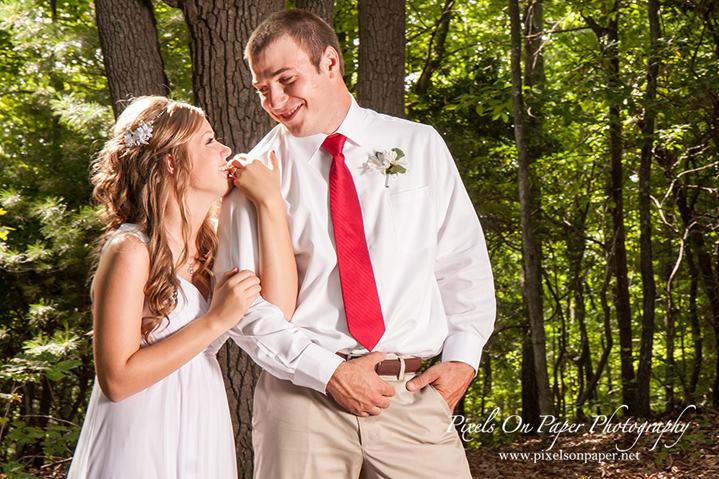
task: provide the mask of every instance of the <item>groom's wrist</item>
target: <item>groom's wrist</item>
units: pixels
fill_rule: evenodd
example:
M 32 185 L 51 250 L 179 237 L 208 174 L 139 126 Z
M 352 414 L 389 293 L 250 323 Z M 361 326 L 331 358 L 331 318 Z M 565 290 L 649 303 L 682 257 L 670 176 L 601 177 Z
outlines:
M 294 376 L 293 383 L 298 386 L 307 387 L 315 390 L 326 395 L 326 388 L 327 384 L 343 360 L 333 352 L 328 350 L 312 342 L 303 352 L 299 360 Z

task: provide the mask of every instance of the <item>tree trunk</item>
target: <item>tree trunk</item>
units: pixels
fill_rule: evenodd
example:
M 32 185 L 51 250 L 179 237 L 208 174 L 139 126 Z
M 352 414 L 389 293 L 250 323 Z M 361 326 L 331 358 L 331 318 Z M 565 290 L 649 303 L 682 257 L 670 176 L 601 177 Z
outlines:
M 585 384 L 590 384 L 593 374 L 592 358 L 586 324 L 586 311 L 583 286 L 582 264 L 586 249 L 586 218 L 591 204 L 586 200 L 584 206 L 577 201 L 577 212 L 571 223 L 572 227 L 565 230 L 565 238 L 567 257 L 569 264 L 569 277 L 568 281 L 569 293 L 572 303 L 571 315 L 573 320 L 579 324 L 580 330 L 580 355 L 576 362 L 577 364 L 578 397 L 582 396 L 585 389 Z
M 522 328 L 522 352 L 521 375 L 521 384 L 522 424 L 526 424 L 530 425 L 532 431 L 537 431 L 541 423 L 540 413 L 537 398 L 538 396 L 536 376 L 536 369 L 534 363 L 534 352 L 532 342 L 531 328 L 527 319 Z
M 566 409 L 566 386 L 564 372 L 564 365 L 567 360 L 567 331 L 566 318 L 564 314 L 560 298 L 554 288 L 549 283 L 548 288 L 555 302 L 555 315 L 559 315 L 559 331 L 555 330 L 554 334 L 555 340 L 555 351 L 554 355 L 556 358 L 553 369 L 553 387 L 554 409 L 555 415 L 559 415 L 564 416 Z M 557 323 L 555 318 L 553 324 Z
M 169 92 L 168 80 L 165 74 L 156 28 L 153 6 L 151 0 L 95 0 L 97 27 L 115 118 L 125 109 L 124 100 L 144 95 L 156 95 L 167 96 Z
M 358 30 L 359 38 L 358 61 L 358 71 L 356 88 L 357 100 L 360 105 L 392 116 L 405 117 L 404 87 L 405 67 L 405 0 L 358 0 Z
M 518 157 L 518 175 L 523 257 L 524 280 L 522 285 L 532 336 L 533 356 L 537 379 L 538 404 L 541 415 L 553 415 L 553 403 L 549 382 L 546 355 L 546 338 L 543 321 L 541 287 L 542 289 L 539 259 L 534 240 L 534 232 L 532 224 L 531 197 L 529 177 L 529 166 L 530 160 L 527 149 L 524 121 L 524 109 L 522 91 L 521 52 L 521 31 L 518 0 L 509 0 L 509 9 L 511 24 L 512 51 L 511 55 L 512 71 L 512 95 L 514 115 L 515 135 Z
M 691 250 L 691 248 L 687 248 L 686 253 L 686 257 L 691 279 L 690 281 L 689 310 L 692 339 L 694 346 L 694 356 L 692 364 L 692 372 L 690 382 L 688 389 L 690 395 L 694 396 L 700 374 L 703 361 L 703 340 L 698 315 L 697 298 L 699 277 Z M 694 400 L 690 398 L 687 402 L 690 403 Z
M 574 318 L 579 324 L 580 328 L 580 356 L 578 360 L 578 396 L 582 395 L 584 391 L 584 385 L 590 382 L 593 374 L 593 370 L 591 354 L 586 324 L 586 318 L 583 293 L 580 283 L 580 288 L 573 291 L 573 296 L 574 306 L 572 310 Z
M 534 270 L 533 277 L 539 278 L 539 284 L 535 290 L 538 297 L 534 299 L 537 318 L 543 318 L 544 311 L 543 307 L 542 268 L 541 260 L 542 256 L 542 238 L 539 226 L 542 222 L 541 214 L 542 208 L 541 202 L 542 196 L 540 183 L 536 170 L 531 166 L 544 154 L 543 123 L 543 113 L 542 104 L 530 95 L 529 99 L 523 98 L 523 110 L 531 111 L 532 115 L 523 115 L 524 123 L 526 132 L 525 137 L 528 160 L 529 198 L 530 205 L 529 209 L 532 220 L 534 251 L 536 259 L 533 263 Z M 542 0 L 533 0 L 528 3 L 524 15 L 524 87 L 542 91 L 546 80 L 544 69 L 544 57 L 541 51 L 543 26 L 543 5 Z M 557 362 L 557 368 L 561 367 L 561 360 Z M 559 371 L 555 370 L 555 382 Z M 539 392 L 535 385 L 535 392 Z
M 611 245 L 613 268 L 616 282 L 615 289 L 615 303 L 619 335 L 623 402 L 628 406 L 627 413 L 634 416 L 637 412 L 637 398 L 632 349 L 632 323 L 629 291 L 623 199 L 623 167 L 622 163 L 623 147 L 622 142 L 621 101 L 619 94 L 621 87 L 620 76 L 618 21 L 618 1 L 615 2 L 607 23 L 606 32 L 607 39 L 605 49 L 608 56 L 609 68 L 607 85 L 609 96 L 615 98 L 610 100 L 609 119 L 610 177 L 608 183 L 608 196 L 611 204 L 612 228 L 613 228 Z
M 252 83 L 252 76 L 248 66 L 243 59 L 244 49 L 251 33 L 269 14 L 284 8 L 285 2 L 281 0 L 248 0 L 229 2 L 225 0 L 166 0 L 168 4 L 182 9 L 188 28 L 193 73 L 192 78 L 195 103 L 205 110 L 218 139 L 237 152 L 249 151 L 269 130 L 274 124 L 261 105 Z
M 433 30 L 428 44 L 425 64 L 418 80 L 414 87 L 414 92 L 419 95 L 424 95 L 429 87 L 432 75 L 441 63 L 446 51 L 445 44 L 448 33 L 453 11 L 455 0 L 446 0 L 442 13 Z
M 491 350 L 491 341 L 488 342 L 483 351 L 480 362 L 480 368 L 482 371 L 482 382 L 481 411 L 481 415 L 486 414 L 486 402 L 492 391 L 492 366 L 490 350 Z
M 237 457 L 239 466 L 238 476 L 247 479 L 251 479 L 253 471 L 252 418 L 254 389 L 262 369 L 242 350 L 229 340 L 218 352 L 218 359 L 225 381 L 229 407 L 231 412 L 236 444 Z
M 612 203 L 613 241 L 613 256 L 616 285 L 616 306 L 619 335 L 623 399 L 624 403 L 628 406 L 628 414 L 633 415 L 637 413 L 636 400 L 636 388 L 632 349 L 632 324 L 628 279 L 628 272 L 626 246 L 626 235 L 624 222 L 623 203 L 622 127 L 620 115 L 621 105 L 619 100 L 610 106 L 609 144 L 611 159 L 611 177 L 609 190 Z M 608 37 L 611 70 L 609 82 L 609 90 L 618 91 L 620 84 L 619 80 L 618 25 L 617 14 L 609 20 Z M 615 5 L 615 13 L 618 14 L 617 10 Z
M 526 88 L 543 91 L 546 80 L 544 65 L 544 57 L 542 51 L 543 15 L 543 0 L 533 0 L 528 4 L 525 14 L 525 49 L 524 62 L 525 74 L 524 79 Z M 527 133 L 528 150 L 531 163 L 544 154 L 543 135 L 543 109 L 541 103 L 530 95 L 530 99 L 526 102 L 528 110 L 532 114 L 525 117 Z M 537 181 L 529 178 L 534 191 L 533 199 L 541 199 L 541 194 Z M 532 211 L 541 211 L 541 205 L 535 204 Z
M 613 346 L 613 339 L 611 325 L 611 310 L 607 298 L 607 292 L 611 275 L 611 268 L 608 261 L 607 264 L 604 278 L 600 292 L 600 298 L 603 312 L 604 334 L 606 341 L 606 345 L 603 345 L 603 351 L 598 364 L 596 372 L 592 375 L 591 379 L 588 383 L 586 388 L 577 401 L 577 408 L 582 407 L 589 397 L 595 394 L 595 391 L 605 366 L 609 371 L 608 358 Z M 608 372 L 608 379 L 611 385 L 611 374 Z
M 645 95 L 646 103 L 642 132 L 644 141 L 641 153 L 639 177 L 640 252 L 640 264 L 643 288 L 643 309 L 639 364 L 637 376 L 637 388 L 638 414 L 646 418 L 651 413 L 650 402 L 650 384 L 655 314 L 655 306 L 656 288 L 654 278 L 653 259 L 651 235 L 652 231 L 651 220 L 650 178 L 654 143 L 653 138 L 656 113 L 654 105 L 657 89 L 657 80 L 660 59 L 657 54 L 660 33 L 659 18 L 659 0 L 648 0 L 648 13 L 650 28 L 651 54 L 648 61 L 647 86 Z
M 665 364 L 666 364 L 664 385 L 665 391 L 665 413 L 670 413 L 674 410 L 675 402 L 674 386 L 675 370 L 675 363 L 674 356 L 676 331 L 675 324 L 676 324 L 675 317 L 676 313 L 670 289 L 666 299 L 665 336 L 666 353 Z
M 184 14 L 190 38 L 190 51 L 193 69 L 193 88 L 196 104 L 205 110 L 218 138 L 235 152 L 246 152 L 263 137 L 274 124 L 262 108 L 251 82 L 251 73 L 243 57 L 244 48 L 252 32 L 268 15 L 285 7 L 285 2 L 281 0 L 249 0 L 229 2 L 222 0 L 167 0 L 168 5 L 181 8 Z M 232 418 L 241 477 L 251 479 L 253 472 L 253 460 L 251 430 L 252 404 L 255 384 L 261 369 L 242 351 L 233 343 L 228 342 L 217 354 L 222 368 Z
M 296 0 L 295 7 L 312 12 L 324 20 L 328 25 L 332 26 L 334 19 L 334 12 L 335 0 Z M 337 52 L 341 54 L 343 52 Z
M 685 187 L 675 186 L 674 193 L 677 198 L 677 204 L 685 228 L 690 229 L 689 236 L 690 243 L 696 255 L 700 273 L 711 311 L 711 323 L 715 333 L 715 342 L 716 348 L 719 352 L 719 284 L 714 273 L 710 254 L 707 252 L 707 248 L 703 233 L 695 223 L 692 211 L 687 200 Z M 712 391 L 712 401 L 715 406 L 719 405 L 719 355 L 717 353 L 715 363 L 715 376 Z

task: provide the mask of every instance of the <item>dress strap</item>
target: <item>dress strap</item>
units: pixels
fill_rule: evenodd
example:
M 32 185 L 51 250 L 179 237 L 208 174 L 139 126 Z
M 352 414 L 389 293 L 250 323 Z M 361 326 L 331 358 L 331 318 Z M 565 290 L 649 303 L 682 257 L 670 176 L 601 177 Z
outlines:
M 135 236 L 139 239 L 149 248 L 149 239 L 145 233 L 141 231 L 137 225 L 129 223 L 124 223 L 106 240 L 102 248 L 101 253 L 102 254 L 111 242 L 115 239 L 121 235 L 126 234 L 131 234 Z

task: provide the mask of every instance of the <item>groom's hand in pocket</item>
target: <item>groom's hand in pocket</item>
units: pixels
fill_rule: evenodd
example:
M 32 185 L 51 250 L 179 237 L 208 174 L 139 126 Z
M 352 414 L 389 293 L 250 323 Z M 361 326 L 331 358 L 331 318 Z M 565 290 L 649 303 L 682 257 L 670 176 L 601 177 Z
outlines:
M 379 415 L 382 409 L 389 407 L 390 399 L 395 393 L 394 387 L 380 378 L 375 371 L 375 366 L 385 359 L 385 354 L 380 352 L 374 352 L 365 356 L 343 362 L 335 371 L 326 387 L 326 391 L 342 408 L 355 415 L 362 417 L 373 415 Z
M 450 361 L 440 363 L 428 368 L 425 372 L 406 383 L 406 389 L 410 391 L 417 391 L 431 384 L 440 394 L 444 399 L 448 406 L 450 411 L 454 411 L 456 405 L 466 391 L 469 385 L 475 376 L 475 371 L 473 367 L 463 362 Z

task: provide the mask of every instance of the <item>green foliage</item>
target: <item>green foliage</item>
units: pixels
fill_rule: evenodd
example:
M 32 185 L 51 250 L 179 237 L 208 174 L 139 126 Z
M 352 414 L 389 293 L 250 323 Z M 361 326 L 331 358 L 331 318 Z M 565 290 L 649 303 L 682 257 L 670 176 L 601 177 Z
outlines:
M 0 8 L 0 80 L 9 87 L 0 97 L 0 204 L 1 211 L 0 264 L 0 349 L 4 358 L 0 366 L 0 459 L 6 477 L 33 477 L 24 472 L 27 465 L 39 466 L 66 457 L 73 449 L 94 375 L 91 346 L 84 335 L 92 329 L 87 282 L 93 261 L 93 243 L 99 232 L 97 213 L 90 205 L 91 188 L 87 180 L 89 159 L 105 141 L 112 117 L 91 4 L 79 1 L 58 2 L 57 11 L 53 13 L 48 2 L 21 0 L 4 2 Z
M 53 338 L 46 338 L 40 335 L 24 344 L 22 352 L 18 354 L 0 367 L 0 379 L 23 383 L 32 382 L 39 384 L 44 376 L 51 381 L 59 381 L 69 374 L 71 370 L 82 363 L 76 359 L 65 359 L 78 349 L 81 340 L 71 332 L 62 333 L 58 331 Z M 31 314 L 38 316 L 46 315 L 47 311 L 53 309 L 51 305 L 40 304 L 31 306 Z M 4 399 L 14 399 L 12 396 Z
M 358 48 L 359 43 L 358 34 L 358 25 L 357 0 L 335 0 L 334 22 L 333 26 L 337 34 L 342 52 L 345 70 L 344 76 L 345 82 L 350 91 L 354 91 L 354 86 L 357 80 L 357 70 Z
M 5 478 L 10 479 L 37 479 L 37 476 L 25 473 L 24 471 L 25 467 L 21 462 L 15 461 L 10 461 L 2 464 L 2 470 Z
M 189 49 L 189 36 L 184 17 L 180 9 L 169 7 L 165 2 L 155 2 L 154 9 L 163 62 L 170 86 L 170 96 L 175 100 L 193 103 L 194 95 L 192 89 L 192 73 Z
M 661 63 L 658 98 L 650 105 L 644 98 L 650 41 L 646 5 L 639 2 L 622 2 L 614 15 L 611 1 L 544 3 L 543 56 L 547 82 L 524 90 L 525 114 L 542 120 L 543 137 L 530 139 L 534 161 L 531 167 L 539 202 L 534 221 L 542 247 L 545 325 L 550 378 L 558 411 L 570 417 L 579 412 L 573 405 L 587 381 L 578 379 L 581 350 L 579 313 L 586 327 L 593 369 L 606 343 L 601 291 L 606 290 L 612 331 L 616 331 L 612 281 L 603 282 L 610 244 L 610 209 L 617 207 L 606 197 L 609 157 L 607 146 L 608 105 L 621 103 L 620 119 L 623 127 L 625 210 L 634 338 L 640 337 L 642 289 L 639 267 L 638 169 L 641 148 L 646 140 L 640 130 L 647 107 L 657 110 L 654 159 L 651 180 L 653 238 L 657 293 L 651 406 L 656 411 L 665 408 L 666 331 L 664 324 L 670 294 L 676 325 L 673 381 L 688 402 L 706 403 L 717 352 L 707 296 L 700 281 L 697 295 L 689 294 L 692 279 L 687 257 L 688 231 L 700 229 L 716 263 L 717 174 L 717 137 L 710 134 L 717 110 L 717 44 L 705 35 L 702 17 L 689 6 L 661 4 L 663 32 L 657 50 Z M 444 1 L 407 1 L 407 103 L 410 117 L 433 125 L 444 135 L 482 221 L 492 261 L 498 304 L 496 331 L 484 351 L 483 365 L 464 402 L 468 418 L 481 419 L 498 406 L 502 417 L 520 413 L 521 342 L 524 335 L 520 269 L 522 261 L 513 127 L 509 83 L 509 28 L 505 2 L 456 1 L 443 54 L 425 92 L 417 93 L 414 88 L 428 62 L 438 58 L 437 39 Z M 596 413 L 612 410 L 621 404 L 617 338 L 597 390 L 582 409 Z M 606 37 L 598 37 L 588 26 L 588 17 L 603 27 L 610 18 L 619 21 L 619 86 L 610 89 Z M 678 208 L 677 188 L 684 188 L 694 223 L 685 223 Z M 699 364 L 693 350 L 696 339 L 702 339 L 703 359 Z M 699 380 L 694 390 L 688 380 L 693 367 L 699 367 Z M 577 279 L 582 285 L 582 297 L 578 299 L 569 286 Z M 699 337 L 692 332 L 692 314 L 696 317 Z M 482 437 L 477 443 L 502 439 Z M 633 354 L 638 362 L 638 345 Z

